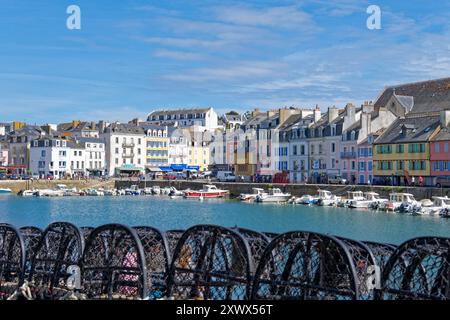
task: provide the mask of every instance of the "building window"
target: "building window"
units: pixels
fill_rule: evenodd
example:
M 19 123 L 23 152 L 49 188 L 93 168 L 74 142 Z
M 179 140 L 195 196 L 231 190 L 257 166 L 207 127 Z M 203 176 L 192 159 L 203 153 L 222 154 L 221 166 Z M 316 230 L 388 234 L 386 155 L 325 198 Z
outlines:
M 42 150 L 41 153 L 41 157 L 46 157 L 46 150 Z
M 435 146 L 435 151 L 436 153 L 440 153 L 440 143 L 436 143 Z
M 335 143 L 331 143 L 331 152 L 334 153 L 335 153 L 336 148 L 335 147 Z

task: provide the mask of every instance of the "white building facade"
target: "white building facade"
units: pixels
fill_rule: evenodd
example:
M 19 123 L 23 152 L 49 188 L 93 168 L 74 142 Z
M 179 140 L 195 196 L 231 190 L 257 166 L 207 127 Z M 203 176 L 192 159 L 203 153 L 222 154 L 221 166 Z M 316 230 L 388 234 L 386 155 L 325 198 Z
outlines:
M 30 170 L 33 175 L 37 175 L 42 178 L 52 177 L 56 179 L 60 179 L 70 174 L 70 149 L 67 144 L 67 140 L 54 138 L 43 138 L 31 141 L 30 154 Z
M 147 124 L 158 125 L 165 125 L 172 126 L 180 128 L 186 128 L 190 127 L 195 126 L 201 127 L 201 130 L 213 131 L 218 128 L 218 116 L 213 108 L 200 108 L 198 109 L 189 109 L 167 110 L 162 110 L 153 112 L 149 114 L 147 120 Z
M 115 123 L 108 126 L 101 135 L 101 139 L 105 141 L 106 149 L 105 147 L 106 170 L 106 174 L 110 176 L 127 175 L 138 175 L 145 172 L 145 162 L 146 158 L 145 151 L 146 136 L 144 130 L 140 127 L 135 126 L 128 124 L 121 124 Z
M 105 174 L 106 166 L 106 150 L 105 141 L 101 139 L 95 138 L 81 138 L 77 141 L 84 146 L 85 152 L 85 157 L 86 175 L 89 177 L 98 176 L 102 176 Z

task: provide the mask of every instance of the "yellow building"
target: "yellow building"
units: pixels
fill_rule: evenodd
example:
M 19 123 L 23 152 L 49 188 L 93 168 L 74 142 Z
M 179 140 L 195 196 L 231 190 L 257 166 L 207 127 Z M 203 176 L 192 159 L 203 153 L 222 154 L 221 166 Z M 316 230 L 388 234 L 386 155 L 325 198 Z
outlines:
M 146 133 L 146 167 L 154 167 L 167 166 L 169 163 L 169 146 L 170 140 L 167 126 L 160 126 L 148 125 L 143 127 Z
M 413 176 L 418 183 L 418 177 L 424 178 L 424 183 L 431 179 L 430 152 L 430 141 L 435 134 L 439 131 L 440 125 L 440 116 L 416 116 L 414 117 L 398 119 L 376 140 L 373 147 L 374 175 L 375 179 L 382 182 L 388 178 L 390 183 L 394 185 L 399 185 L 404 184 L 405 178 L 410 182 Z
M 209 166 L 210 160 L 210 155 L 209 146 L 205 143 L 200 143 L 200 145 L 195 144 L 197 143 L 192 143 L 188 148 L 188 166 L 198 166 L 200 172 L 207 171 Z

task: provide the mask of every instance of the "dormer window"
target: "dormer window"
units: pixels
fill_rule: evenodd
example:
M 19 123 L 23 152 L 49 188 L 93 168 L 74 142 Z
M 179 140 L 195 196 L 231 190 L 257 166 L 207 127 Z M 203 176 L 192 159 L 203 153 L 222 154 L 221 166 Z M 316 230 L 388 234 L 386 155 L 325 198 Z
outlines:
M 46 148 L 47 147 L 49 146 L 49 140 L 45 140 L 44 144 Z

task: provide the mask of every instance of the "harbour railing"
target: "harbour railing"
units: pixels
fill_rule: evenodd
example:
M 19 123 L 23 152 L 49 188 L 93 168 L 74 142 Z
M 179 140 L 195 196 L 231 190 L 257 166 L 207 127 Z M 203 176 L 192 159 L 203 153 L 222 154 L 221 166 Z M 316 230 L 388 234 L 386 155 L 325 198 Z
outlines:
M 104 300 L 137 299 L 142 300 L 450 300 L 450 238 L 426 237 L 412 239 L 399 246 L 381 243 L 365 242 L 312 232 L 298 231 L 281 234 L 263 233 L 238 227 L 230 228 L 213 225 L 198 225 L 185 230 L 160 231 L 156 228 L 144 226 L 131 227 L 119 224 L 109 224 L 98 227 L 79 227 L 67 222 L 51 223 L 44 231 L 34 227 L 17 228 L 9 224 L 0 224 L 0 300 L 16 299 L 55 300 L 75 299 Z

